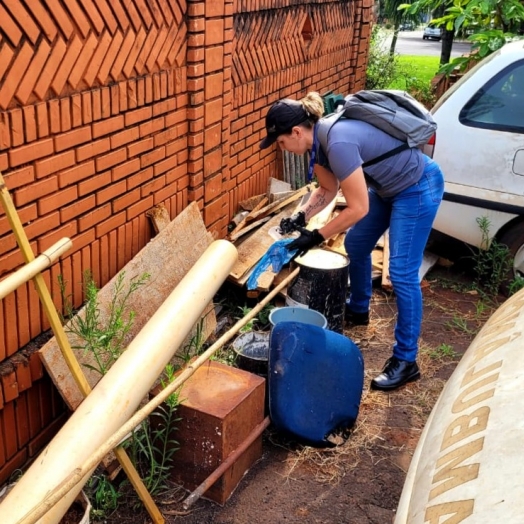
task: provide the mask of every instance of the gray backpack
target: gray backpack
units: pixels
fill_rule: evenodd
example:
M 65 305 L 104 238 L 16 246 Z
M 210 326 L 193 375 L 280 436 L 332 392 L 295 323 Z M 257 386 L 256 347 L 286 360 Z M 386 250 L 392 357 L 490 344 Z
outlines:
M 320 145 L 325 153 L 327 152 L 328 136 L 330 130 L 335 123 L 342 118 L 350 118 L 367 122 L 405 143 L 363 164 L 363 168 L 377 163 L 410 148 L 419 147 L 427 143 L 436 130 L 437 125 L 429 111 L 419 102 L 406 92 L 397 90 L 363 90 L 353 94 L 348 95 L 338 107 L 336 112 L 321 119 L 317 125 L 317 137 Z

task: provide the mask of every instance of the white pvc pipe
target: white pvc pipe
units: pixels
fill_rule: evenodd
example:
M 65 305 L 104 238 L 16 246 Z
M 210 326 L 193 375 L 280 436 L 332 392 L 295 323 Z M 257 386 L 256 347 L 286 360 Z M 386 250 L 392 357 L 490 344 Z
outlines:
M 80 467 L 101 445 L 131 417 L 188 334 L 229 274 L 237 259 L 237 251 L 234 245 L 224 240 L 219 240 L 212 243 L 192 268 L 129 345 L 127 349 L 76 410 L 66 424 L 43 451 L 0 505 L 0 521 L 4 524 L 15 524 L 53 489 L 65 481 L 75 469 Z M 89 477 L 87 474 L 67 495 L 37 522 L 44 524 L 57 524 L 66 512 Z

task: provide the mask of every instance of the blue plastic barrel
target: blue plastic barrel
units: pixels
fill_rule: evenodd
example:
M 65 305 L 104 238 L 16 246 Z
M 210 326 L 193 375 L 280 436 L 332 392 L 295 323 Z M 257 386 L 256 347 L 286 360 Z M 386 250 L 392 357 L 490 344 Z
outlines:
M 352 427 L 358 416 L 363 387 L 364 373 L 364 363 L 360 351 L 354 342 L 339 333 L 306 323 L 283 321 L 274 325 L 270 338 L 268 383 L 269 387 L 269 409 L 272 422 L 277 429 L 289 434 L 312 446 L 327 446 L 330 442 L 325 438 L 331 433 Z

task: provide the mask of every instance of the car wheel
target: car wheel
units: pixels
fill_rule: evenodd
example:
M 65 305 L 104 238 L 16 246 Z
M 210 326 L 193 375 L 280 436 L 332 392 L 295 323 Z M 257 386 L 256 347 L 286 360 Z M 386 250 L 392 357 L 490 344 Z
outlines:
M 424 40 L 426 40 L 426 37 L 424 36 L 421 38 Z
M 502 286 L 503 292 L 508 296 L 511 289 L 511 284 L 515 279 L 517 277 L 524 278 L 524 228 L 522 223 L 517 223 L 504 233 L 503 233 L 498 241 L 501 244 L 507 246 L 513 259 L 513 266 Z

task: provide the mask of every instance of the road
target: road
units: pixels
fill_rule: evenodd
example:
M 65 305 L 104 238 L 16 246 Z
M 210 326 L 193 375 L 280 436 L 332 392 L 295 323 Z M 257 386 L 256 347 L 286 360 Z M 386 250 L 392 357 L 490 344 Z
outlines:
M 401 55 L 413 55 L 436 56 L 440 56 L 441 52 L 441 41 L 431 40 L 422 40 L 423 30 L 415 31 L 403 31 L 399 32 L 395 51 Z M 470 43 L 463 41 L 453 42 L 451 57 L 454 58 L 469 52 L 471 46 Z M 391 36 L 387 41 L 388 49 Z

